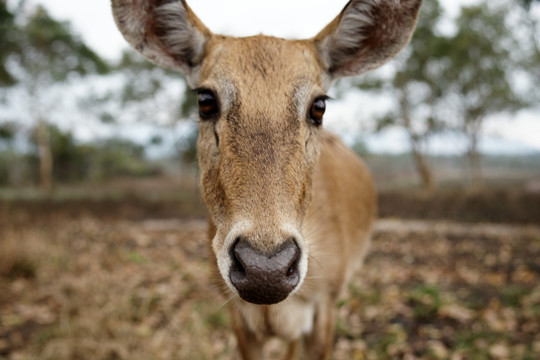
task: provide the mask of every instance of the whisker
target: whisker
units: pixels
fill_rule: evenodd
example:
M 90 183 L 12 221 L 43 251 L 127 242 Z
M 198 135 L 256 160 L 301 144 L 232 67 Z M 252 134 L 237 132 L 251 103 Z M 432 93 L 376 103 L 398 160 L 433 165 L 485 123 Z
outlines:
M 321 212 L 324 207 L 324 204 L 322 204 L 320 205 L 312 210 L 312 211 L 308 213 L 305 220 L 311 220 L 316 214 L 317 216 L 319 212 Z
M 314 255 L 311 254 L 307 257 L 311 260 L 318 264 L 321 269 L 325 269 L 324 268 L 322 265 Z
M 225 307 L 228 303 L 234 299 L 234 294 L 231 296 L 222 303 L 216 310 L 220 310 Z

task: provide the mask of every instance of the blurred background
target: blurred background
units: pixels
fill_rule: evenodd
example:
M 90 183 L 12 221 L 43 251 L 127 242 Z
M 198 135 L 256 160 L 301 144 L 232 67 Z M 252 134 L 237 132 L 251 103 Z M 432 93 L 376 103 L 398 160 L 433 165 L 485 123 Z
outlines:
M 235 341 L 226 330 L 227 316 L 207 291 L 204 234 L 205 208 L 199 195 L 196 153 L 197 126 L 195 97 L 181 75 L 152 65 L 128 48 L 114 24 L 108 1 L 26 0 L 0 0 L 0 359 L 150 359 L 157 358 L 203 359 L 230 358 Z M 418 27 L 410 45 L 397 58 L 370 74 L 338 81 L 332 89 L 324 124 L 364 158 L 377 181 L 381 221 L 375 233 L 376 245 L 368 264 L 377 269 L 354 286 L 353 297 L 374 307 L 366 313 L 354 307 L 342 311 L 335 359 L 392 358 L 487 358 L 537 359 L 540 353 L 539 323 L 540 221 L 540 12 L 539 0 L 424 0 Z M 192 0 L 189 5 L 213 32 L 237 36 L 264 34 L 292 38 L 312 37 L 340 12 L 348 1 L 294 1 Z M 404 279 L 380 279 L 380 270 L 414 266 L 441 273 L 433 279 L 415 273 Z M 461 243 L 479 246 L 461 252 L 448 250 Z M 447 275 L 459 273 L 458 259 L 470 259 L 458 278 Z M 466 272 L 492 276 L 486 285 Z M 402 246 L 387 254 L 381 246 L 397 243 Z M 485 338 L 458 331 L 462 328 L 473 328 Z M 186 326 L 195 336 L 177 339 Z M 409 250 L 416 247 L 434 252 L 421 255 Z M 448 248 L 429 246 L 436 240 Z M 427 323 L 432 332 L 417 329 Z M 208 337 L 219 339 L 208 346 Z
M 369 162 L 381 190 L 402 188 L 432 190 L 450 187 L 510 186 L 538 190 L 540 139 L 539 72 L 538 7 L 530 0 L 481 2 L 477 1 L 430 1 L 424 4 L 419 25 L 411 44 L 397 59 L 368 75 L 341 81 L 331 91 L 332 101 L 325 119 L 326 128 L 337 133 Z M 46 193 L 75 185 L 97 184 L 119 177 L 140 179 L 161 176 L 189 176 L 195 169 L 196 115 L 194 111 L 194 96 L 180 75 L 153 66 L 129 49 L 114 24 L 107 1 L 78 4 L 61 0 L 2 1 L 2 45 L 0 75 L 0 185 L 3 195 L 28 193 L 35 187 Z M 207 1 L 194 1 L 193 8 L 214 32 L 243 36 L 263 32 L 271 35 L 300 38 L 314 36 L 347 2 L 295 2 L 293 9 L 283 12 L 284 4 L 267 5 L 240 1 Z

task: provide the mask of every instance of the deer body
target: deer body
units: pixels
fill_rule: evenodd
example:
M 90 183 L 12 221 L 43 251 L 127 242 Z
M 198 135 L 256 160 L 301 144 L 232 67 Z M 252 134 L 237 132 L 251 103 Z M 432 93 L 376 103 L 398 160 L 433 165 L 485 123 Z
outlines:
M 375 215 L 375 195 L 370 176 L 362 162 L 334 136 L 323 130 L 321 124 L 325 108 L 326 90 L 336 78 L 361 73 L 383 64 L 407 44 L 414 28 L 421 0 L 351 0 L 340 15 L 315 37 L 307 40 L 286 40 L 262 35 L 244 38 L 228 37 L 214 34 L 203 25 L 183 0 L 113 0 L 113 11 L 118 26 L 127 40 L 141 53 L 159 65 L 183 71 L 191 86 L 197 89 L 199 106 L 199 137 L 197 146 L 201 173 L 201 190 L 209 211 L 209 237 L 216 283 L 231 304 L 233 325 L 242 359 L 262 359 L 261 349 L 266 337 L 277 336 L 290 343 L 287 358 L 294 359 L 298 343 L 303 339 L 307 359 L 328 359 L 333 341 L 333 306 L 342 287 L 362 261 L 369 242 L 370 227 Z

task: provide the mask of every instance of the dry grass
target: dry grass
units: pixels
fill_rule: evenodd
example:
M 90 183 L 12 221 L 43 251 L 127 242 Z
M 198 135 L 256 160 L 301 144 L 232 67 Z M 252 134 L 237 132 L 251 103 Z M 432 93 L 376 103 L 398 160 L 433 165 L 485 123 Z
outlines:
M 28 222 L 23 226 L 4 221 L 0 225 L 0 359 L 79 360 L 235 359 L 235 340 L 228 327 L 228 315 L 222 300 L 210 286 L 204 222 L 167 220 L 145 221 L 105 221 L 83 216 L 79 218 L 59 217 L 42 224 Z M 539 359 L 540 352 L 540 230 L 536 227 L 460 225 L 442 222 L 402 222 L 397 220 L 380 222 L 376 231 L 373 247 L 363 271 L 350 286 L 348 295 L 340 301 L 333 359 Z M 279 343 L 271 343 L 268 351 L 273 359 L 280 351 Z

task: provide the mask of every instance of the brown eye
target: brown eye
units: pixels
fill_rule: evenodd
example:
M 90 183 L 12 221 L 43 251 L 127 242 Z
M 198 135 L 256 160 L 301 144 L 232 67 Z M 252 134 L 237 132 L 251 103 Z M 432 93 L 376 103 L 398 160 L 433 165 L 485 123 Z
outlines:
M 309 118 L 312 123 L 317 126 L 320 126 L 322 123 L 323 116 L 325 112 L 326 108 L 326 97 L 317 97 L 313 102 L 311 106 L 309 114 Z
M 212 91 L 203 89 L 198 91 L 198 101 L 199 113 L 201 118 L 206 119 L 213 117 L 218 114 L 218 104 L 215 96 Z

